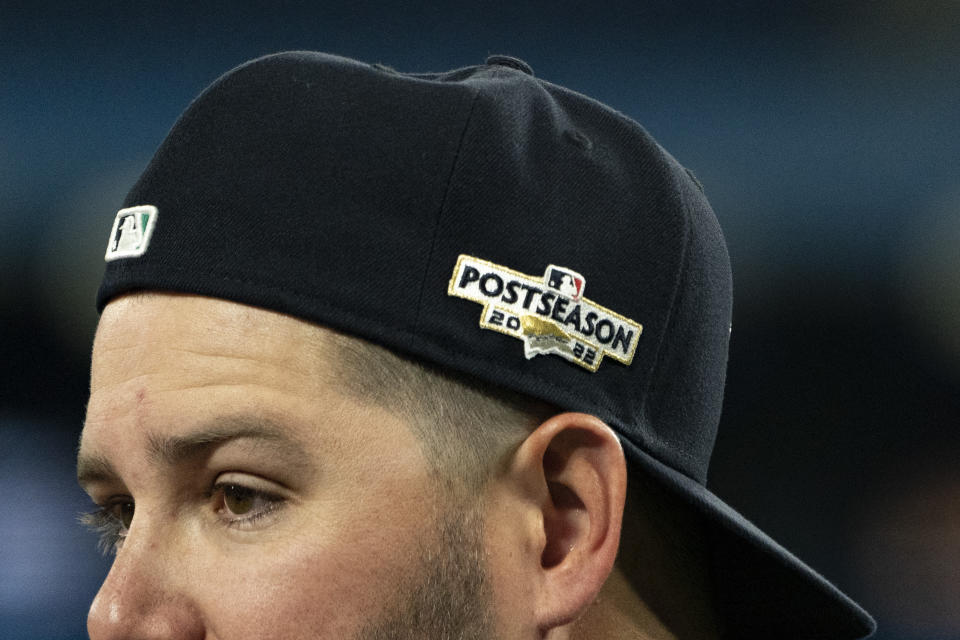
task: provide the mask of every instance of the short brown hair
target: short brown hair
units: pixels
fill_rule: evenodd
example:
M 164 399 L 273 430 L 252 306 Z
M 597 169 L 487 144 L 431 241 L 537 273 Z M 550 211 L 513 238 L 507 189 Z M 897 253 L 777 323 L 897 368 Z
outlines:
M 373 343 L 337 332 L 329 331 L 329 342 L 334 348 L 335 375 L 342 391 L 351 396 L 397 413 L 407 421 L 424 447 L 425 453 L 434 473 L 446 483 L 474 493 L 483 487 L 493 471 L 524 439 L 535 427 L 557 411 L 546 403 L 405 357 Z

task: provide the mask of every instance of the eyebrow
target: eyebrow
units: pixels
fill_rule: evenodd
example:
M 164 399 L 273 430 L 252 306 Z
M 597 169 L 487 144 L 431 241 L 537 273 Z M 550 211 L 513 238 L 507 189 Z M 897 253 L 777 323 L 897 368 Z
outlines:
M 300 442 L 286 433 L 278 423 L 260 416 L 236 415 L 215 418 L 187 434 L 174 436 L 147 435 L 147 458 L 151 465 L 171 468 L 210 453 L 216 448 L 228 442 L 242 439 L 255 441 L 260 452 L 283 461 L 286 469 L 296 472 L 302 476 L 315 470 L 315 463 Z M 120 476 L 109 459 L 99 454 L 86 454 L 82 450 L 78 453 L 77 468 L 78 483 L 84 487 L 92 483 L 118 480 Z

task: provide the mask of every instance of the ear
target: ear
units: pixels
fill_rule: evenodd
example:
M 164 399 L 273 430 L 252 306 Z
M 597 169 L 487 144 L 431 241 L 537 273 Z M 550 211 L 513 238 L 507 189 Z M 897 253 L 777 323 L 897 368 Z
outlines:
M 537 580 L 538 590 L 535 599 L 537 625 L 543 631 L 573 622 L 596 598 L 612 569 L 618 549 L 627 482 L 625 458 L 618 437 L 604 422 L 593 416 L 581 413 L 563 413 L 548 419 L 526 438 L 514 458 L 514 472 L 522 474 L 538 494 L 543 531 L 538 538 L 540 557 Z

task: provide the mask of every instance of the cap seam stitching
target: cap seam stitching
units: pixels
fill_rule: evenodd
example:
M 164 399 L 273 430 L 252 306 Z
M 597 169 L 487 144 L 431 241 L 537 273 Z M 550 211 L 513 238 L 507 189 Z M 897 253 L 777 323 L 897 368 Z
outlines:
M 682 214 L 683 232 L 683 240 L 679 265 L 673 284 L 668 310 L 664 320 L 663 329 L 658 338 L 650 370 L 650 375 L 644 387 L 642 394 L 643 399 L 640 408 L 640 414 L 645 416 L 648 401 L 650 387 L 657 378 L 663 357 L 663 346 L 666 341 L 666 337 L 673 321 L 678 303 L 682 296 L 682 286 L 688 266 L 691 231 L 691 223 L 686 201 L 678 187 L 676 178 L 670 181 L 674 193 L 679 193 Z M 684 451 L 679 451 L 682 457 L 696 462 L 696 457 L 688 454 Z M 661 439 L 657 433 L 657 441 Z M 674 177 L 671 171 L 670 176 Z
M 441 201 L 434 224 L 431 241 L 426 260 L 416 303 L 416 314 L 413 321 L 414 330 L 419 327 L 423 304 L 423 300 L 427 281 L 430 271 L 439 233 L 440 224 L 444 214 L 454 176 L 458 170 L 466 135 L 472 121 L 475 108 L 481 91 L 476 89 L 458 141 L 457 148 L 446 183 Z

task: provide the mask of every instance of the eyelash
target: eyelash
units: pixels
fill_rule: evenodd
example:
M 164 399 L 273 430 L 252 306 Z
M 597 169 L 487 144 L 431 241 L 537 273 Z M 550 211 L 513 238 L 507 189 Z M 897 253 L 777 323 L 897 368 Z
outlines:
M 98 549 L 104 556 L 114 554 L 119 550 L 126 535 L 126 531 L 120 519 L 113 511 L 125 504 L 133 504 L 128 500 L 113 500 L 92 512 L 81 514 L 79 520 L 82 525 L 98 535 Z
M 286 499 L 276 494 L 256 489 L 234 482 L 218 482 L 204 495 L 208 501 L 219 495 L 219 505 L 215 510 L 222 525 L 226 527 L 243 529 L 254 525 L 263 519 L 273 514 L 284 505 Z M 127 530 L 116 510 L 135 503 L 129 498 L 118 498 L 110 501 L 89 513 L 82 514 L 79 519 L 81 524 L 99 536 L 98 549 L 105 555 L 115 554 L 119 551 L 127 534 Z M 230 512 L 225 502 L 227 493 L 232 491 L 262 503 L 259 509 L 247 516 L 228 517 L 222 514 Z

